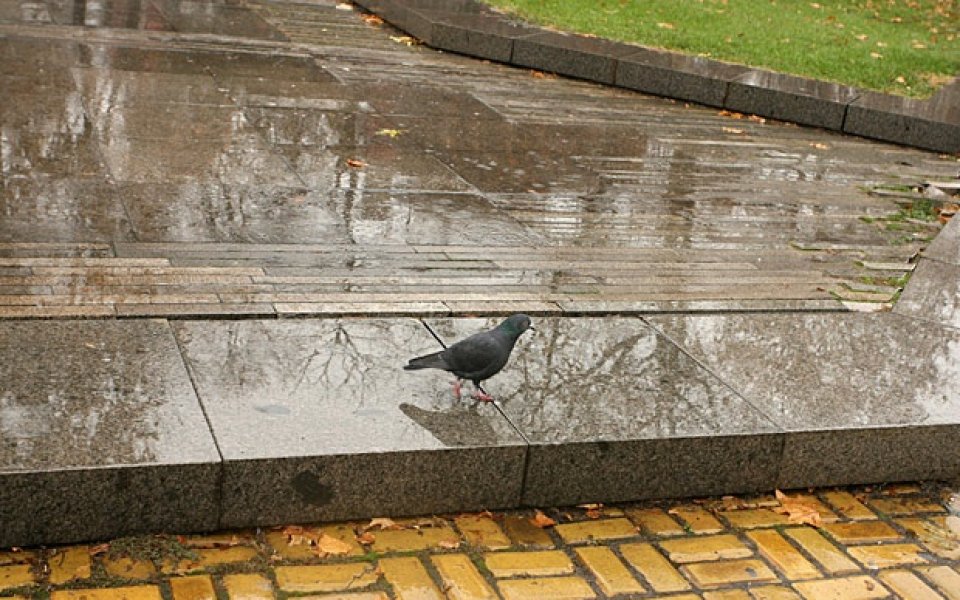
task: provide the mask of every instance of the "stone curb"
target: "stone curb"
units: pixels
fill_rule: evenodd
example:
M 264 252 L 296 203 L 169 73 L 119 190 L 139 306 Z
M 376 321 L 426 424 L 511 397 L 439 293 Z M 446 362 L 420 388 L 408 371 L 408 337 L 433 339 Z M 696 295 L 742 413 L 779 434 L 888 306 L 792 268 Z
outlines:
M 960 79 L 944 87 L 926 101 L 867 91 L 858 88 L 601 39 L 547 30 L 511 19 L 474 0 L 354 0 L 359 5 L 434 48 L 521 67 L 541 70 L 647 93 L 725 109 L 945 153 L 960 153 Z

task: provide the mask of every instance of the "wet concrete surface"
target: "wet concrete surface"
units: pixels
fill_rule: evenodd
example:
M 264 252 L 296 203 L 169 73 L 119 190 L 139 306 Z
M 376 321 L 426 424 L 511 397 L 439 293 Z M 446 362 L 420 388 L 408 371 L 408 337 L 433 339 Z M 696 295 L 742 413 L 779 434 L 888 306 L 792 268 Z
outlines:
M 158 458 L 130 458 L 143 486 L 160 490 L 182 468 L 187 486 L 170 493 L 201 498 L 194 522 L 177 503 L 142 518 L 143 527 L 194 529 L 298 519 L 346 518 L 380 510 L 396 513 L 512 505 L 763 489 L 776 484 L 784 439 L 797 439 L 798 456 L 822 449 L 818 429 L 839 420 L 856 432 L 940 432 L 948 442 L 955 430 L 943 412 L 911 402 L 829 405 L 827 399 L 801 394 L 802 415 L 791 411 L 768 373 L 728 372 L 636 317 L 653 313 L 786 313 L 775 329 L 732 315 L 721 344 L 752 336 L 725 356 L 737 357 L 779 330 L 806 383 L 835 373 L 816 370 L 818 357 L 857 370 L 841 351 L 846 324 L 798 313 L 842 311 L 849 296 L 890 304 L 898 289 L 881 285 L 863 292 L 864 278 L 899 278 L 929 243 L 921 261 L 956 260 L 956 227 L 930 243 L 938 228 L 895 229 L 876 219 L 900 210 L 894 200 L 869 193 L 871 186 L 953 178 L 958 163 L 946 157 L 499 66 L 409 45 L 395 32 L 335 3 L 123 1 L 0 2 L 0 228 L 0 311 L 7 350 L 48 348 L 32 368 L 58 374 L 63 360 L 84 363 L 120 387 L 89 388 L 86 377 L 64 380 L 64 395 L 82 405 L 114 397 L 117 416 L 163 401 L 196 407 L 179 424 L 205 443 L 216 437 L 222 456 L 198 450 L 196 462 L 156 450 L 176 445 L 150 429 L 130 452 L 155 452 Z M 527 310 L 544 324 L 488 390 L 502 397 L 502 408 L 453 402 L 445 374 L 399 372 L 405 357 L 437 346 L 414 317 L 426 318 L 451 340 L 485 324 L 443 317 L 507 314 Z M 60 484 L 105 495 L 127 480 L 102 466 L 116 455 L 82 443 L 93 416 L 59 413 L 34 420 L 61 427 L 68 441 L 47 441 L 31 460 L 61 447 L 68 472 L 4 452 L 22 441 L 4 428 L 0 467 L 6 506 L 25 502 L 33 485 L 52 498 Z M 875 347 L 901 347 L 914 320 L 887 314 L 849 326 L 862 340 L 854 350 L 891 377 L 904 370 Z M 87 344 L 102 340 L 126 360 L 155 345 L 150 361 L 186 357 L 207 425 L 180 364 L 182 395 L 142 387 L 161 373 L 144 361 L 103 363 Z M 954 325 L 955 319 L 926 306 L 949 285 L 928 289 L 918 285 L 903 294 L 918 311 L 923 351 L 936 355 L 953 339 L 933 324 Z M 100 531 L 94 514 L 89 529 L 53 519 L 46 530 L 17 528 L 1 545 L 49 540 L 70 528 L 75 539 L 141 530 L 132 517 L 116 521 L 123 532 Z M 895 475 L 866 462 L 853 472 L 866 481 Z M 223 503 L 201 501 L 222 474 Z M 907 398 L 921 383 L 906 377 L 895 391 Z M 939 475 L 953 465 L 940 464 L 905 476 Z M 817 478 L 797 467 L 787 480 L 796 484 Z M 553 475 L 563 465 L 576 465 L 580 479 Z M 132 421 L 164 424 L 172 411 Z M 103 510 L 133 515 L 131 506 L 107 505 Z M 176 319 L 177 346 L 162 320 Z M 886 400 L 883 390 L 864 380 L 867 392 Z M 767 382 L 756 399 L 750 377 Z M 41 393 L 31 402 L 52 412 Z

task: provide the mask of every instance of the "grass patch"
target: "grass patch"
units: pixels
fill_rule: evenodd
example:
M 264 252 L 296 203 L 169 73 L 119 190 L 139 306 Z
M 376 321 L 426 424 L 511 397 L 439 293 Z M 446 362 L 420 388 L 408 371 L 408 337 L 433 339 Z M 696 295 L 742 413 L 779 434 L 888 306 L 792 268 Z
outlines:
M 955 0 L 487 0 L 484 1 L 529 21 L 556 28 L 655 47 L 659 47 L 712 58 L 923 99 L 960 72 L 960 8 Z

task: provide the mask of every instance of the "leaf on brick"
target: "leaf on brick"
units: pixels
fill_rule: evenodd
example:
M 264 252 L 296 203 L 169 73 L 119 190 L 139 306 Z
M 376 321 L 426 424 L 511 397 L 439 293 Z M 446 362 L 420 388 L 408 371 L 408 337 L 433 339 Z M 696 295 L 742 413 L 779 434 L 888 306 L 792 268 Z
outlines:
M 451 550 L 455 550 L 459 548 L 460 544 L 460 540 L 449 540 L 445 539 L 441 540 L 437 543 L 437 546 L 443 549 Z
M 578 504 L 578 508 L 584 509 L 587 517 L 591 519 L 599 519 L 602 515 L 603 504 L 597 503 Z
M 376 536 L 372 533 L 368 531 L 365 531 L 356 537 L 357 542 L 363 545 L 370 545 L 374 544 L 376 540 Z
M 326 534 L 321 534 L 317 542 L 317 553 L 321 555 L 330 555 L 337 556 L 347 554 L 354 549 L 351 545 L 341 540 Z
M 548 516 L 538 509 L 535 509 L 535 516 L 529 520 L 533 525 L 539 528 L 546 528 L 551 527 L 556 525 L 556 521 Z
M 370 522 L 364 529 L 364 531 L 375 528 L 381 530 L 392 530 L 403 529 L 403 527 L 399 525 L 389 518 L 373 518 Z
M 786 515 L 790 523 L 807 524 L 816 527 L 822 526 L 822 518 L 816 505 L 805 502 L 802 498 L 791 498 L 779 490 L 775 490 L 775 495 L 781 506 L 772 509 L 777 513 Z

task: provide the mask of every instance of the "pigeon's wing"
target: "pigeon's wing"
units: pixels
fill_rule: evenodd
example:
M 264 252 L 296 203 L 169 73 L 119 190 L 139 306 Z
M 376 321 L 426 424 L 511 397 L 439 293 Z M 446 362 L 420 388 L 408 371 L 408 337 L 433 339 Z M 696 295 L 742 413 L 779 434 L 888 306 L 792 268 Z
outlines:
M 404 366 L 404 370 L 414 370 L 432 368 L 450 371 L 452 370 L 446 359 L 447 350 L 441 351 L 422 356 L 416 357 L 409 360 L 408 364 Z
M 509 349 L 506 349 L 497 337 L 489 332 L 482 332 L 474 335 L 452 345 L 445 352 L 445 359 L 451 371 L 460 377 L 467 379 L 482 380 L 494 374 L 502 368 L 509 356 Z

